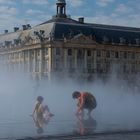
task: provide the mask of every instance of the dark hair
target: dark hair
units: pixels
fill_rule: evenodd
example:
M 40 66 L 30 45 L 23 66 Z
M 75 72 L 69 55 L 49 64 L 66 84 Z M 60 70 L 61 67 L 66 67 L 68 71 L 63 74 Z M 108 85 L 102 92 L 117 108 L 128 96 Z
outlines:
M 42 102 L 44 98 L 42 96 L 38 96 L 37 99 L 37 101 Z
M 80 93 L 79 91 L 74 91 L 72 94 L 73 99 L 75 99 L 79 97 Z

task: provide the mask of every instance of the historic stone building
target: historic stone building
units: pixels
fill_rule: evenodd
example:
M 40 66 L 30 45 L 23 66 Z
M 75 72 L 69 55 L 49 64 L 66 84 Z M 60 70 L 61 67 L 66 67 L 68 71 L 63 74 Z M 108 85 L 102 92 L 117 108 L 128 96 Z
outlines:
M 57 0 L 56 5 L 56 15 L 52 17 L 52 19 L 39 25 L 32 27 L 28 24 L 29 25 L 23 25 L 23 30 L 15 27 L 13 32 L 9 33 L 6 29 L 5 33 L 0 35 L 0 69 L 7 71 L 13 71 L 29 73 L 34 77 L 40 77 L 45 76 L 50 78 L 54 75 L 56 76 L 63 77 L 66 75 L 76 77 L 88 78 L 93 79 L 98 76 L 102 78 L 108 77 L 111 73 L 115 73 L 118 77 L 129 78 L 129 77 L 134 78 L 136 74 L 140 74 L 140 28 L 123 27 L 98 24 L 94 24 L 84 23 L 84 18 L 80 18 L 77 21 L 70 18 L 66 13 L 66 4 L 65 0 Z

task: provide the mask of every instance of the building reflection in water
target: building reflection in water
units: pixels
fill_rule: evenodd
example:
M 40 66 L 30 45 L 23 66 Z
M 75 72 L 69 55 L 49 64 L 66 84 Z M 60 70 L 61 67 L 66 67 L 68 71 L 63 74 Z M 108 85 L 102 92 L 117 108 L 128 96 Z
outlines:
M 77 120 L 76 124 L 76 128 L 74 130 L 74 134 L 85 135 L 94 133 L 95 130 L 97 126 L 97 124 L 96 120 L 94 120 L 92 116 L 87 116 L 89 117 L 85 119 L 82 115 L 76 115 Z

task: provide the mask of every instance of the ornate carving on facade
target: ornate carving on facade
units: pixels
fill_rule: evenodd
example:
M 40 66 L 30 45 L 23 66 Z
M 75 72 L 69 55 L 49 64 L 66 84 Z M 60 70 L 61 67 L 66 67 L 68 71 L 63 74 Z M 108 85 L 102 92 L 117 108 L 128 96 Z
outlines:
M 68 42 L 82 44 L 97 44 L 96 39 L 95 41 L 95 36 L 89 35 L 91 36 L 87 36 L 81 33 L 78 34 L 74 36 L 70 39 L 64 38 L 64 42 Z

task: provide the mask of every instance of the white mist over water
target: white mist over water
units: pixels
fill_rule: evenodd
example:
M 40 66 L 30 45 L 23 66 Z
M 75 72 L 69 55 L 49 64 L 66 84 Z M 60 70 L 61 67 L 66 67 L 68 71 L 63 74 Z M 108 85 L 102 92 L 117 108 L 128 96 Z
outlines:
M 56 81 L 52 81 L 50 82 L 46 80 L 36 81 L 30 79 L 28 75 L 16 73 L 11 73 L 1 72 L 0 75 L 0 120 L 0 124 L 4 124 L 5 130 L 0 125 L 0 135 L 11 135 L 8 131 L 12 132 L 12 136 L 22 135 L 20 136 L 32 135 L 36 135 L 35 127 L 33 121 L 29 115 L 32 113 L 34 105 L 36 98 L 40 95 L 44 97 L 44 104 L 48 105 L 52 113 L 56 115 L 50 120 L 50 125 L 46 128 L 44 133 L 51 134 L 58 133 L 56 134 L 65 133 L 71 133 L 76 124 L 75 109 L 76 111 L 76 102 L 72 98 L 72 92 L 76 90 L 83 91 L 87 91 L 92 93 L 96 97 L 97 103 L 97 107 L 92 113 L 92 115 L 97 124 L 96 130 L 99 131 L 125 130 L 140 129 L 140 108 L 139 110 L 140 102 L 140 94 L 136 93 L 134 94 L 130 88 L 126 85 L 121 86 L 124 81 L 119 81 L 112 77 L 107 83 L 103 83 L 102 81 L 98 80 L 93 83 L 83 82 L 78 83 L 78 82 L 69 79 Z M 5 129 L 8 127 L 13 125 L 12 129 Z M 19 134 L 16 132 L 20 130 Z

